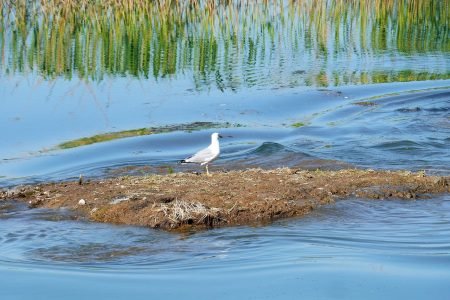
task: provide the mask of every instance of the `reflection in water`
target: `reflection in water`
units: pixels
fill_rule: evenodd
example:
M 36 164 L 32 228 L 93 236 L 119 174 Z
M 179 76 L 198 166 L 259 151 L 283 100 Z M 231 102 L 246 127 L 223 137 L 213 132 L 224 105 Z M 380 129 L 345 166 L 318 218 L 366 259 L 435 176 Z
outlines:
M 67 0 L 63 6 L 56 0 L 30 1 L 26 0 L 0 2 L 0 70 L 1 74 L 36 72 L 47 79 L 63 76 L 67 78 L 78 77 L 100 82 L 106 76 L 129 76 L 141 78 L 172 78 L 186 74 L 192 74 L 197 89 L 214 86 L 221 90 L 255 86 L 320 86 L 449 78 L 449 72 L 445 67 L 448 62 L 448 6 L 446 1 L 395 0 L 381 1 L 346 1 L 312 0 L 261 2 L 199 0 L 195 1 L 98 1 L 94 4 Z

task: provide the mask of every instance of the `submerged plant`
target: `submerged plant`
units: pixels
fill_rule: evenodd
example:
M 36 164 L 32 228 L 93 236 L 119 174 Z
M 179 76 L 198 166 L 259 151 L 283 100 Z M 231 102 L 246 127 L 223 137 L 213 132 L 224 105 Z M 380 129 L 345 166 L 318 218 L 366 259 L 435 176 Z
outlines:
M 301 122 L 295 122 L 297 123 L 293 123 L 291 126 L 295 128 L 297 128 L 305 126 L 305 123 Z
M 92 144 L 114 140 L 124 138 L 130 137 L 165 133 L 177 131 L 185 131 L 190 132 L 205 129 L 218 128 L 241 127 L 242 125 L 235 125 L 227 122 L 225 123 L 203 122 L 192 122 L 194 123 L 180 124 L 148 128 L 143 128 L 128 130 L 114 132 L 110 132 L 99 134 L 93 136 L 80 138 L 62 143 L 57 146 L 57 148 L 62 149 L 68 149 Z

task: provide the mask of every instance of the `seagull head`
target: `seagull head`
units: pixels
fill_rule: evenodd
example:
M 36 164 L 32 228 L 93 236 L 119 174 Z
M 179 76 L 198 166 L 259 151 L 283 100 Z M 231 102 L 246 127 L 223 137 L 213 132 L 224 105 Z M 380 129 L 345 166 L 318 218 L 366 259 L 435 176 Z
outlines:
M 213 133 L 211 136 L 212 140 L 219 140 L 217 139 L 222 138 L 222 136 L 218 133 Z

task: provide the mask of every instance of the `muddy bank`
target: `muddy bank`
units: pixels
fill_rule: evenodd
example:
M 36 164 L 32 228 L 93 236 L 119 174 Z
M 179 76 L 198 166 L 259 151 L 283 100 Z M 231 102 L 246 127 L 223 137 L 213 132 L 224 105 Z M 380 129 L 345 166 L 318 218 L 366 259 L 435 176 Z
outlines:
M 358 170 L 351 169 L 336 171 L 308 171 L 284 168 L 272 170 L 255 169 L 215 173 L 211 176 L 186 173 L 178 173 L 166 175 L 152 175 L 141 177 L 130 176 L 96 181 L 53 183 L 21 187 L 0 191 L 0 199 L 15 199 L 29 202 L 30 207 L 60 208 L 65 207 L 73 210 L 78 217 L 100 222 L 146 226 L 154 228 L 175 229 L 198 228 L 262 223 L 284 218 L 304 215 L 320 205 L 331 203 L 337 199 L 351 196 L 374 199 L 387 199 L 394 198 L 409 199 L 424 198 L 431 193 L 450 193 L 450 177 L 427 176 L 422 173 Z

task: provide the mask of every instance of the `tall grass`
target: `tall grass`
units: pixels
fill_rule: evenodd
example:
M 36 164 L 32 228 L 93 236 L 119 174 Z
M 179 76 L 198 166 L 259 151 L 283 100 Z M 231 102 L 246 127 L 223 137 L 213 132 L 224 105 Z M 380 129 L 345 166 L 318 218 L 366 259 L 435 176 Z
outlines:
M 269 70 L 262 77 L 254 73 L 275 66 L 281 69 L 291 61 L 316 60 L 320 63 L 316 71 L 307 72 L 297 83 L 295 78 L 285 84 L 327 85 L 331 83 L 374 81 L 373 74 L 365 72 L 347 73 L 329 67 L 334 61 L 353 55 L 359 58 L 365 55 L 380 55 L 387 52 L 400 55 L 410 55 L 433 52 L 446 53 L 450 52 L 449 35 L 449 6 L 447 1 L 429 0 L 298 0 L 281 1 L 199 0 L 177 1 L 173 0 L 1 0 L 0 5 L 0 70 L 8 73 L 36 71 L 42 76 L 49 79 L 62 76 L 70 79 L 74 76 L 99 82 L 106 76 L 133 76 L 141 78 L 167 78 L 191 72 L 198 87 L 214 85 L 221 89 L 235 89 L 242 85 L 264 84 L 262 81 L 282 80 Z M 448 73 L 426 73 L 410 71 L 409 78 L 439 77 L 449 77 Z M 390 78 L 403 76 L 398 72 L 385 77 Z

